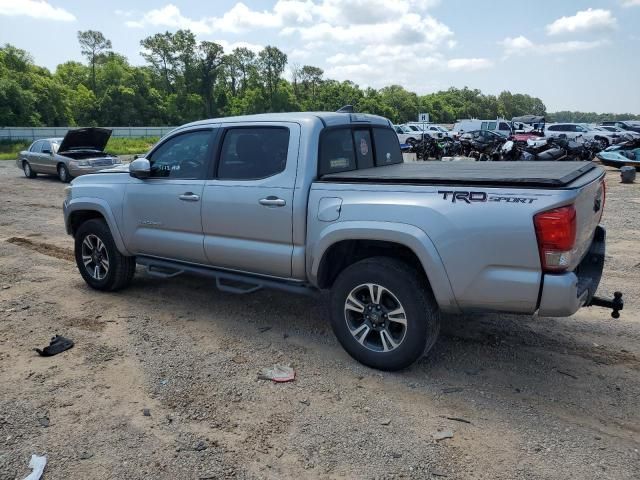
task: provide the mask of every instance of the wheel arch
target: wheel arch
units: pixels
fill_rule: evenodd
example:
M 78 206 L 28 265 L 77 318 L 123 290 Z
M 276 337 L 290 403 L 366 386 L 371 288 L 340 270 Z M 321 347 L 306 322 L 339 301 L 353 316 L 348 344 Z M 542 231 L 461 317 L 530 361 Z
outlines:
M 107 224 L 110 230 L 115 243 L 120 253 L 127 256 L 132 254 L 127 250 L 113 214 L 106 201 L 99 199 L 92 199 L 90 200 L 84 199 L 82 200 L 71 200 L 65 207 L 65 221 L 67 233 L 74 236 L 80 225 L 90 219 L 103 219 Z
M 310 266 L 309 277 L 312 283 L 321 288 L 329 288 L 340 272 L 350 265 L 362 259 L 381 255 L 393 258 L 399 258 L 412 265 L 417 266 L 428 282 L 439 306 L 444 311 L 455 313 L 459 311 L 445 267 L 432 241 L 424 231 L 412 225 L 390 222 L 340 222 L 330 226 L 323 231 L 319 239 L 312 248 L 313 252 L 308 262 Z

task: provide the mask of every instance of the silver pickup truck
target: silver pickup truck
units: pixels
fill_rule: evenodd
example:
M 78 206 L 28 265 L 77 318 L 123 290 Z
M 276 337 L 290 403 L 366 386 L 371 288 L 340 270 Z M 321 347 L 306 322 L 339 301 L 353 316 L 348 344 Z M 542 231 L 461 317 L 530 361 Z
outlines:
M 159 278 L 191 272 L 214 278 L 219 289 L 235 293 L 249 293 L 264 287 L 303 293 L 330 290 L 330 319 L 334 332 L 348 353 L 366 365 L 390 371 L 406 367 L 426 353 L 434 344 L 440 328 L 440 312 L 461 313 L 484 311 L 569 316 L 583 306 L 597 304 L 611 308 L 616 316 L 623 305 L 619 294 L 612 301 L 594 297 L 604 264 L 605 230 L 599 225 L 605 201 L 604 169 L 587 162 L 436 162 L 404 163 L 396 134 L 387 118 L 351 113 L 285 113 L 205 120 L 182 126 L 163 138 L 146 156 L 125 165 L 75 179 L 68 188 L 63 210 L 67 230 L 75 239 L 75 254 L 79 271 L 91 288 L 116 291 L 130 283 L 138 263 Z

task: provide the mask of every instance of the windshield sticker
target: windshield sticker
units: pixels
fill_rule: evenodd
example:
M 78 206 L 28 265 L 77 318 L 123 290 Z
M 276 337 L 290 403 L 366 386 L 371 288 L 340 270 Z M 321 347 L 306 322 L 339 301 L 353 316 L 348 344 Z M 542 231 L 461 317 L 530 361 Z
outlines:
M 341 157 L 343 158 L 339 158 L 330 160 L 330 168 L 332 169 L 347 168 L 349 167 L 349 162 L 347 158 Z

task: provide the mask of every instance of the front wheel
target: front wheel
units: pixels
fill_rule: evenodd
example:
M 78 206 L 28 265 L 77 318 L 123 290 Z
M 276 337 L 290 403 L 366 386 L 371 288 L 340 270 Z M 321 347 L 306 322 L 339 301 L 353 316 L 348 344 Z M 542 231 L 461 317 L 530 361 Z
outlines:
M 23 170 L 25 177 L 32 179 L 36 177 L 37 173 L 33 170 L 29 162 L 25 161 L 23 163 Z
M 71 174 L 70 176 L 67 166 L 62 163 L 60 163 L 57 168 L 57 171 L 59 179 L 64 183 L 68 183 L 71 179 Z
M 358 262 L 348 267 L 338 276 L 331 290 L 331 322 L 334 333 L 347 352 L 358 361 L 373 368 L 392 371 L 408 367 L 432 348 L 438 336 L 440 325 L 439 311 L 426 279 L 410 266 L 401 261 L 386 257 L 372 257 Z
M 94 289 L 106 291 L 113 291 L 123 288 L 129 284 L 135 273 L 135 257 L 125 256 L 118 251 L 110 231 L 103 219 L 93 219 L 85 222 L 78 229 L 75 236 L 75 259 L 81 275 L 87 284 Z

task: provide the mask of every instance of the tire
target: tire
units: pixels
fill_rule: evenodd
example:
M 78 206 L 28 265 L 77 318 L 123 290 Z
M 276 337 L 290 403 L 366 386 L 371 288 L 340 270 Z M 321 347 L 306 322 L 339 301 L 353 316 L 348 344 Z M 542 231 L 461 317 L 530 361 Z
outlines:
M 37 174 L 31 167 L 31 166 L 28 161 L 24 161 L 23 164 L 23 171 L 26 177 L 31 179 L 36 178 Z
M 57 166 L 58 179 L 59 178 L 63 183 L 67 183 L 71 181 L 71 176 L 69 173 L 68 169 L 65 164 L 61 163 Z
M 352 264 L 340 273 L 331 290 L 330 310 L 332 328 L 341 345 L 353 358 L 367 366 L 381 370 L 394 371 L 408 367 L 428 352 L 436 342 L 440 327 L 440 320 L 438 308 L 426 278 L 406 263 L 389 257 L 371 257 Z M 393 314 L 395 321 L 389 318 Z
M 83 223 L 78 229 L 75 235 L 75 255 L 76 263 L 81 275 L 87 284 L 92 288 L 103 291 L 114 291 L 126 287 L 131 281 L 135 273 L 136 264 L 135 257 L 125 256 L 118 251 L 110 231 L 105 221 L 101 219 L 92 219 Z M 94 256 L 94 252 L 100 255 Z

